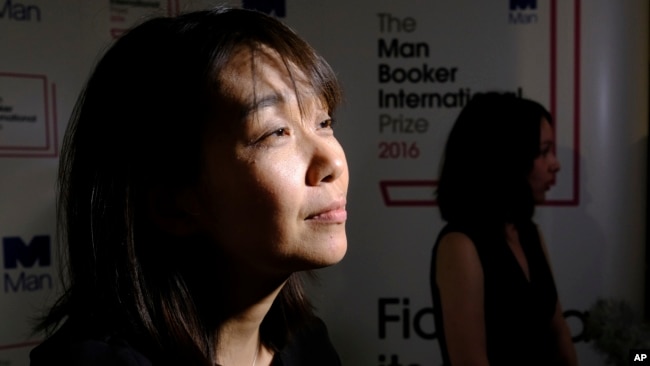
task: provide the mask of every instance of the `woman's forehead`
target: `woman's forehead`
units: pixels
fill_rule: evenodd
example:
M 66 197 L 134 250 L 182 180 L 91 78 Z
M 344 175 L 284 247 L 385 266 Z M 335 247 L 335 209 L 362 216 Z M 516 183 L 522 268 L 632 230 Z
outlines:
M 261 84 L 280 81 L 291 85 L 294 83 L 302 87 L 307 86 L 311 84 L 304 71 L 298 67 L 295 63 L 285 57 L 283 57 L 274 49 L 265 45 L 259 45 L 254 47 L 248 46 L 242 46 L 237 48 L 223 67 L 220 72 L 219 78 L 223 81 L 229 82 L 230 86 L 237 86 L 243 82 Z
M 314 88 L 304 72 L 294 63 L 287 59 L 283 59 L 277 51 L 267 46 L 262 45 L 255 48 L 249 47 L 239 47 L 222 69 L 218 77 L 220 81 L 220 92 L 229 99 L 236 101 L 245 109 L 255 108 L 270 103 L 274 103 L 295 98 L 303 100 L 314 99 L 324 102 L 321 95 Z

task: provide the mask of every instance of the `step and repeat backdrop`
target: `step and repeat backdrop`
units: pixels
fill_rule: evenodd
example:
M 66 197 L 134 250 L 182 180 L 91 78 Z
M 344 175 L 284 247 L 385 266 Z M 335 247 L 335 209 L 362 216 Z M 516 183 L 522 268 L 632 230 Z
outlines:
M 348 255 L 339 265 L 319 271 L 319 282 L 308 286 L 320 316 L 324 318 L 345 365 L 414 366 L 441 364 L 429 287 L 430 252 L 441 225 L 434 194 L 443 146 L 454 119 L 474 93 L 494 89 L 541 101 L 556 118 L 557 151 L 563 168 L 546 204 L 537 209 L 536 219 L 545 234 L 560 295 L 582 365 L 605 365 L 604 359 L 583 336 L 584 314 L 599 298 L 625 300 L 640 314 L 644 305 L 648 112 L 648 2 L 644 0 L 454 0 L 267 1 L 129 0 L 0 0 L 0 366 L 28 366 L 28 353 L 41 339 L 30 332 L 37 312 L 56 298 L 59 287 L 55 208 L 56 169 L 62 136 L 77 96 L 99 55 L 113 39 L 146 16 L 175 14 L 220 4 L 258 9 L 281 18 L 320 51 L 336 70 L 345 89 L 345 103 L 338 115 L 338 135 L 347 153 L 352 177 L 348 200 Z

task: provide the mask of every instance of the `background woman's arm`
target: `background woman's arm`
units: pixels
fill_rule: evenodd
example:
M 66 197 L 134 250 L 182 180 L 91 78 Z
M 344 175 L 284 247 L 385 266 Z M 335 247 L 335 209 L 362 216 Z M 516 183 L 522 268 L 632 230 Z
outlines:
M 576 352 L 568 326 L 564 317 L 562 309 L 559 300 L 557 301 L 556 311 L 552 320 L 552 329 L 555 336 L 557 353 L 559 365 L 574 366 L 578 365 Z
M 450 363 L 454 366 L 484 366 L 489 365 L 486 348 L 484 308 L 484 289 L 482 268 L 478 254 L 473 243 L 466 235 L 456 232 L 451 232 L 443 237 L 440 241 L 436 261 L 436 282 L 439 288 L 444 326 L 444 331 Z

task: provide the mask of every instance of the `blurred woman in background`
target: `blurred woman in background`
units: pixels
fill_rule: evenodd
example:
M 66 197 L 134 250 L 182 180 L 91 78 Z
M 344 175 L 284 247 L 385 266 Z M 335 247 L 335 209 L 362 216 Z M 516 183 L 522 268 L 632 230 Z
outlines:
M 537 226 L 532 220 L 535 205 L 544 202 L 546 193 L 554 184 L 560 166 L 556 154 L 551 114 L 537 102 L 516 97 L 510 94 L 490 92 L 474 96 L 458 116 L 446 143 L 437 192 L 437 199 L 441 216 L 447 223 L 440 233 L 433 250 L 430 282 L 434 305 L 435 324 L 443 359 L 445 365 L 577 365 L 576 354 L 558 297 L 544 242 Z

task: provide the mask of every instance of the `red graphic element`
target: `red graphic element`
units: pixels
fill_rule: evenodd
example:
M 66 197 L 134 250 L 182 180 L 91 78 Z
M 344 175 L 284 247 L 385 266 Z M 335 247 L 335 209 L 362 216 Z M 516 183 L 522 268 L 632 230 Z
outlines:
M 385 205 L 391 207 L 402 206 L 400 207 L 409 206 L 436 206 L 437 204 L 435 197 L 435 189 L 437 186 L 438 180 L 385 180 L 380 182 L 380 188 Z M 422 199 L 416 198 L 412 199 L 406 198 L 398 198 L 395 191 L 406 187 L 406 189 L 413 188 L 430 188 L 430 199 Z
M 117 39 L 118 38 L 129 29 L 123 28 L 111 28 L 110 30 L 110 34 L 113 39 Z
M 56 85 L 52 84 L 51 94 L 52 96 L 52 113 L 50 111 L 48 107 L 50 103 L 48 91 L 48 81 L 45 75 L 0 72 L 0 77 L 9 77 L 29 79 L 36 79 L 41 81 L 43 85 L 44 115 L 45 140 L 43 146 L 0 146 L 0 157 L 26 157 L 30 158 L 49 157 L 58 157 L 58 152 L 57 116 L 56 114 Z M 51 113 L 53 118 L 49 117 Z
M 5 350 L 22 348 L 31 347 L 35 346 L 41 343 L 43 341 L 37 340 L 39 341 L 31 341 L 19 343 L 14 344 L 0 345 L 0 351 L 4 351 Z
M 180 14 L 180 0 L 167 0 L 167 4 L 166 8 L 167 16 L 174 17 Z M 116 39 L 129 30 L 129 28 L 114 27 L 110 29 L 110 34 L 113 39 Z M 124 18 L 119 16 L 114 16 L 110 19 L 112 23 L 120 23 L 124 22 Z
M 168 0 L 167 12 L 170 17 L 172 17 L 176 16 L 180 14 L 180 7 L 179 0 Z
M 574 0 L 574 61 L 573 70 L 574 76 L 573 81 L 574 85 L 573 92 L 573 168 L 572 173 L 573 177 L 572 194 L 571 199 L 560 199 L 548 200 L 541 206 L 566 207 L 578 206 L 580 202 L 580 163 L 579 159 L 580 145 L 580 0 Z M 385 205 L 389 207 L 422 206 L 437 206 L 434 194 L 437 181 L 433 180 L 384 180 L 379 182 L 382 197 Z M 550 0 L 550 103 L 549 109 L 552 115 L 556 117 L 557 107 L 557 0 Z M 431 187 L 431 198 L 400 199 L 395 197 L 394 191 L 398 189 L 402 190 L 417 189 L 424 187 Z

